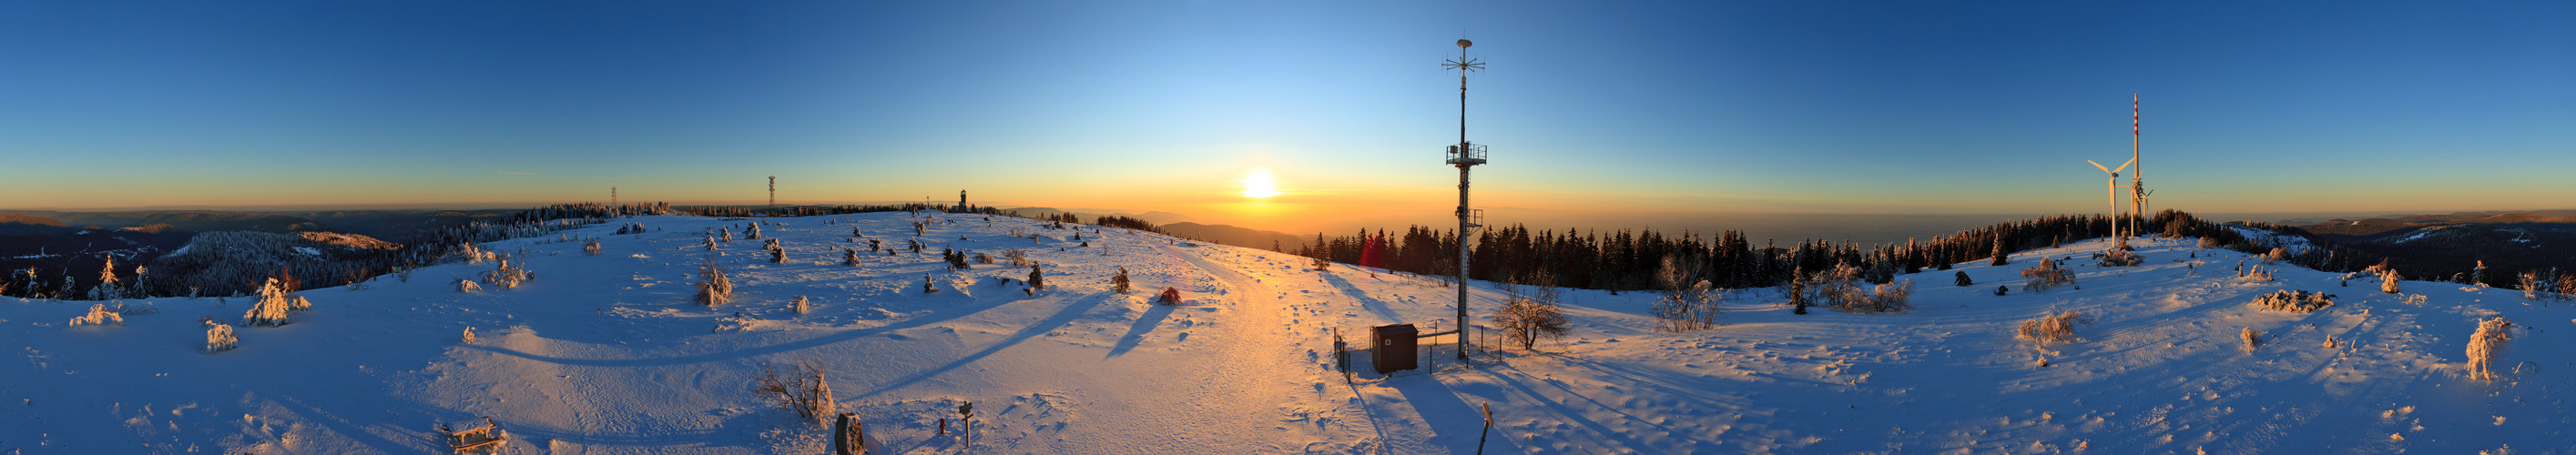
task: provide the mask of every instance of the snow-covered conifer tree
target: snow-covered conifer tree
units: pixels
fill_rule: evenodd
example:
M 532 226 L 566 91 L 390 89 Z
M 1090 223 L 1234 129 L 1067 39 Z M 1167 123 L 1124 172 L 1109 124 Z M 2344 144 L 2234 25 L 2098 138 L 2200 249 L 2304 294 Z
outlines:
M 258 290 L 258 300 L 243 316 L 243 326 L 281 326 L 290 323 L 289 314 L 293 304 L 283 286 L 275 278 L 269 278 Z
M 2471 378 L 2476 380 L 2491 381 L 2497 378 L 2492 366 L 2495 357 L 2499 355 L 2510 338 L 2509 329 L 2513 325 L 2500 316 L 2491 319 L 2481 320 L 2467 347 L 2468 364 Z

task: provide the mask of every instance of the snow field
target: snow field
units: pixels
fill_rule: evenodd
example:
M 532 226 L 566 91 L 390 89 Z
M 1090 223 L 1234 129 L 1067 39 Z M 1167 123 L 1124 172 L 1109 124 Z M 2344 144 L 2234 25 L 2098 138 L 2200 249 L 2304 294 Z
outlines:
M 961 401 L 977 403 L 977 453 L 1473 453 L 1487 402 L 1498 420 L 1485 449 L 1496 453 L 2151 452 L 2461 453 L 2510 447 L 2529 453 L 2571 453 L 2565 394 L 2576 389 L 2576 355 L 2560 337 L 2576 311 L 2521 299 L 2520 292 L 2411 281 L 2384 295 L 2372 277 L 2338 288 L 2338 275 L 2280 266 L 2273 281 L 2238 281 L 2229 268 L 2245 254 L 2192 248 L 2192 240 L 2137 240 L 2145 265 L 2104 269 L 2085 259 L 2102 241 L 2014 254 L 2011 265 L 1959 264 L 1978 284 L 1951 288 L 1948 270 L 1915 274 L 1914 309 L 1899 314 L 1789 313 L 1774 289 L 1728 290 L 1724 324 L 1710 330 L 1663 334 L 1647 314 L 1655 293 L 1566 292 L 1573 334 L 1534 352 L 1492 352 L 1471 369 L 1441 357 L 1427 370 L 1344 378 L 1332 370 L 1331 331 L 1364 347 L 1367 326 L 1404 321 L 1445 331 L 1456 291 L 1441 280 L 1339 264 L 1318 273 L 1301 257 L 1110 229 L 1048 230 L 1029 219 L 955 214 L 878 213 L 773 219 L 759 230 L 787 250 L 787 263 L 771 263 L 761 241 L 740 239 L 748 220 L 655 215 L 573 231 L 602 241 L 599 256 L 554 237 L 493 242 L 484 249 L 518 254 L 537 278 L 517 288 L 457 292 L 452 279 L 480 276 L 492 263 L 428 266 L 403 283 L 383 276 L 364 290 L 306 289 L 314 308 L 283 327 L 238 327 L 239 350 L 205 355 L 200 315 L 235 321 L 252 299 L 156 299 L 160 314 L 126 316 L 124 326 L 65 327 L 89 302 L 0 303 L 0 339 L 24 357 L 0 367 L 0 450 L 34 453 L 416 453 L 442 450 L 430 429 L 492 416 L 527 453 L 817 453 L 824 433 L 748 392 L 761 365 L 822 359 L 843 412 L 858 413 L 880 453 L 957 453 L 960 441 L 933 432 Z M 2479 318 L 2501 315 L 2518 324 L 2491 384 L 2466 379 L 2463 350 Z M 736 237 L 713 252 L 735 281 L 734 303 L 711 308 L 688 302 L 707 231 L 722 227 Z M 2012 335 L 2017 324 L 2055 309 L 2087 311 L 2098 322 L 2076 328 L 2077 341 L 2037 347 Z M 943 246 L 994 256 L 1016 247 L 1044 266 L 1049 290 L 1023 292 L 1028 269 L 995 262 L 953 272 L 937 255 Z M 2338 294 L 2333 307 L 2306 314 L 2259 310 L 2254 297 L 2286 288 Z M 2043 257 L 2068 258 L 2077 285 L 2026 293 L 2017 272 Z M 898 249 L 926 219 L 925 253 L 869 254 L 851 227 Z M 1480 323 L 1506 296 L 1478 282 L 1470 302 Z M 1149 297 L 1167 285 L 1183 291 L 1183 306 L 1152 305 Z M 1112 294 L 1107 279 L 1124 265 L 1137 291 Z M 2262 348 L 2243 350 L 2236 333 L 2249 328 L 2266 335 Z M 840 248 L 858 248 L 862 267 L 842 266 Z M 718 320 L 739 314 L 741 330 L 717 334 Z M 631 220 L 659 231 L 610 235 Z M 810 298 L 811 314 L 790 311 L 796 295 Z M 921 293 L 925 275 L 941 292 Z

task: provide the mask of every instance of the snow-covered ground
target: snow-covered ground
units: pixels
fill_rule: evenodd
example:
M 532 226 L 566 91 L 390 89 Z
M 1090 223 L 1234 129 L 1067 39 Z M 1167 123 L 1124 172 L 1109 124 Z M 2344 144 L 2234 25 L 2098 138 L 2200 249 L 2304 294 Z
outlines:
M 240 349 L 208 356 L 199 317 L 240 320 L 248 299 L 154 299 L 160 313 L 127 317 L 123 326 L 67 327 L 91 302 L 0 302 L 0 339 L 20 360 L 0 363 L 0 453 L 443 453 L 433 428 L 493 418 L 522 453 L 818 453 L 823 433 L 750 393 L 761 365 L 823 360 L 842 410 L 859 414 L 877 453 L 965 452 L 960 440 L 933 434 L 962 401 L 979 410 L 974 453 L 1474 453 L 1487 403 L 1497 420 L 1484 449 L 1495 453 L 1940 453 L 2473 453 L 2510 447 L 2519 454 L 2576 452 L 2566 394 L 2576 394 L 2575 309 L 2523 300 L 2520 292 L 2410 281 L 2383 295 L 2374 280 L 2279 266 L 2276 282 L 2240 282 L 2230 270 L 2247 256 L 2176 240 L 2140 241 L 2145 266 L 2101 269 L 2084 260 L 2100 241 L 2013 255 L 2011 266 L 1961 265 L 1978 285 L 1956 288 L 1948 271 L 1914 273 L 1914 309 L 1900 314 L 1790 313 L 1774 290 L 1731 291 L 1725 325 L 1691 333 L 1655 332 L 1650 293 L 1567 292 L 1573 335 L 1532 352 L 1503 351 L 1470 368 L 1437 354 L 1424 370 L 1345 377 L 1332 369 L 1331 332 L 1364 347 L 1366 327 L 1400 321 L 1447 328 L 1456 291 L 1437 279 L 1338 265 L 1318 273 L 1301 257 L 1109 229 L 1051 230 L 1018 218 L 881 213 L 780 219 L 760 230 L 790 251 L 788 264 L 770 264 L 760 241 L 738 239 L 746 220 L 669 216 L 636 218 L 655 233 L 610 235 L 625 220 L 572 233 L 604 242 L 600 256 L 555 237 L 490 243 L 485 249 L 520 253 L 537 280 L 518 288 L 459 293 L 452 280 L 478 276 L 492 264 L 446 264 L 363 285 L 303 291 L 315 306 L 286 327 L 239 328 Z M 2465 378 L 2464 349 L 2477 319 L 2500 315 L 2520 324 L 2491 384 Z M 720 226 L 737 235 L 716 252 L 737 286 L 734 304 L 711 308 L 689 302 L 704 232 Z M 2036 350 L 2012 330 L 2055 307 L 2096 314 L 2079 341 Z M 936 254 L 944 246 L 1000 257 L 1016 247 L 1044 266 L 1049 290 L 1023 292 L 1028 268 L 988 264 L 951 272 Z M 2016 272 L 2043 257 L 2071 257 L 2079 287 L 2025 293 Z M 2339 293 L 2336 307 L 2305 315 L 2261 310 L 2248 302 L 2282 288 Z M 862 254 L 862 267 L 841 266 L 839 248 L 867 249 L 866 238 L 899 248 L 927 218 L 927 253 Z M 1479 321 L 1504 297 L 1480 282 L 1473 295 Z M 1152 305 L 1148 296 L 1167 285 L 1184 291 L 1183 306 Z M 1110 293 L 1108 277 L 1124 265 L 1139 291 Z M 719 320 L 740 313 L 753 321 L 741 332 L 715 333 Z M 2246 327 L 2266 334 L 2250 353 L 2237 336 Z M 812 298 L 810 315 L 788 310 L 798 295 Z

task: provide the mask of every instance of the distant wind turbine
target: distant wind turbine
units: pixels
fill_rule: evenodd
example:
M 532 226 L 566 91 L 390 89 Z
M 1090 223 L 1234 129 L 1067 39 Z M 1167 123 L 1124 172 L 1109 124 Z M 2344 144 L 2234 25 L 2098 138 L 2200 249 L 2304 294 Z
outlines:
M 2088 159 L 2087 162 L 2097 167 L 2109 175 L 2106 187 L 2106 200 L 2110 207 L 2115 235 L 2119 235 L 2119 223 L 2117 218 L 2119 214 L 2117 207 L 2117 194 L 2118 190 L 2117 179 L 2120 172 L 2127 170 L 2129 166 L 2136 163 L 2137 159 L 2133 157 L 2132 159 L 2116 168 L 2107 167 Z

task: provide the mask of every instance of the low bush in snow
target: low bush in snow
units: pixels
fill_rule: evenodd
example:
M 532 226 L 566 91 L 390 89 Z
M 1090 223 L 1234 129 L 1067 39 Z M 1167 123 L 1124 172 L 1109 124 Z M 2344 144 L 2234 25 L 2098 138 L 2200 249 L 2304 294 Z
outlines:
M 837 405 L 824 374 L 829 365 L 819 360 L 795 363 L 792 376 L 782 377 L 773 366 L 766 364 L 752 391 L 756 395 L 806 419 L 818 420 L 837 414 Z
M 799 295 L 794 297 L 791 303 L 791 311 L 797 314 L 810 314 L 810 309 L 809 300 L 807 296 Z
M 2261 343 L 2261 333 L 2248 327 L 2243 329 L 2240 335 L 2243 343 L 2243 347 L 2246 351 L 2250 352 L 2258 348 Z
M 2140 265 L 2143 261 L 2142 257 L 2128 250 L 2115 250 L 2099 254 L 2099 265 L 2107 267 L 2127 267 Z
M 482 282 L 504 289 L 513 289 L 533 279 L 533 273 L 525 268 L 524 261 L 515 259 L 507 255 L 503 255 L 495 258 L 497 265 L 495 270 L 485 272 L 482 276 Z
M 1318 271 L 1327 270 L 1332 262 L 1324 257 L 1311 258 L 1312 269 Z
M 2270 310 L 2298 313 L 2307 313 L 2333 306 L 2332 295 L 2295 290 L 2282 290 L 2258 297 L 2253 301 L 2254 305 Z
M 456 287 L 459 292 L 475 292 L 479 291 L 480 287 L 478 283 L 471 279 L 460 278 L 456 280 Z
M 1956 286 L 1963 287 L 1973 285 L 1974 283 L 1970 276 L 1963 271 L 1954 271 L 1954 282 Z
M 843 264 L 846 266 L 861 266 L 862 263 L 854 249 L 843 248 L 845 255 Z
M 1659 320 L 1659 328 L 1668 332 L 1679 332 L 1709 328 L 1717 325 L 1721 315 L 1719 305 L 1722 300 L 1722 294 L 1714 292 L 1712 282 L 1701 280 L 1692 286 L 1670 290 L 1652 306 L 1651 312 Z M 1542 287 L 1547 292 L 1553 292 L 1554 288 Z
M 602 250 L 602 243 L 596 239 L 587 239 L 584 243 L 583 250 L 586 255 L 596 256 L 600 254 Z
M 2217 248 L 2223 246 L 2223 243 L 2218 238 L 2209 236 L 2203 236 L 2198 239 L 2197 248 L 2204 249 Z
M 1120 294 L 1125 294 L 1131 290 L 1132 282 L 1128 275 L 1128 271 L 1123 266 L 1119 266 L 1114 274 L 1110 279 L 1114 291 Z
M 105 304 L 93 304 L 86 315 L 79 317 L 71 318 L 67 324 L 72 327 L 77 327 L 87 325 L 123 325 L 123 318 L 121 314 L 109 310 Z
M 206 332 L 206 344 L 202 352 L 210 354 L 231 350 L 237 348 L 237 339 L 231 326 L 227 324 L 217 323 L 209 323 Z
M 2042 259 L 2037 266 L 2024 269 L 2019 273 L 2026 278 L 2024 287 L 2026 291 L 2042 292 L 2057 286 L 2075 284 L 2075 276 L 2071 271 L 2058 267 L 2055 260 Z
M 2399 292 L 2398 282 L 2403 278 L 2393 269 L 2387 269 L 2381 271 L 2379 275 L 2381 282 L 2381 288 L 2384 293 L 2389 293 L 2393 294 Z
M 2486 381 L 2491 381 L 2497 378 L 2492 366 L 2494 359 L 2503 349 L 2510 339 L 2509 330 L 2513 325 L 2500 316 L 2480 321 L 2479 326 L 2467 346 L 2468 366 L 2471 379 Z
M 2071 310 L 2052 313 L 2037 319 L 2023 321 L 2017 331 L 2017 336 L 2043 345 L 2075 339 L 2073 331 L 2076 326 L 2090 326 L 2094 320 L 2084 312 Z
M 1039 266 L 1035 264 L 1029 264 L 1031 270 L 1027 281 L 1029 286 L 1028 291 L 1030 295 L 1034 295 L 1035 291 L 1044 290 L 1045 286 L 1042 272 Z
M 467 344 L 471 344 L 476 342 L 476 335 L 471 327 L 467 327 L 462 330 L 461 342 Z
M 1167 305 L 1178 305 L 1182 300 L 1180 291 L 1173 287 L 1166 287 L 1159 295 L 1157 300 L 1160 304 Z

